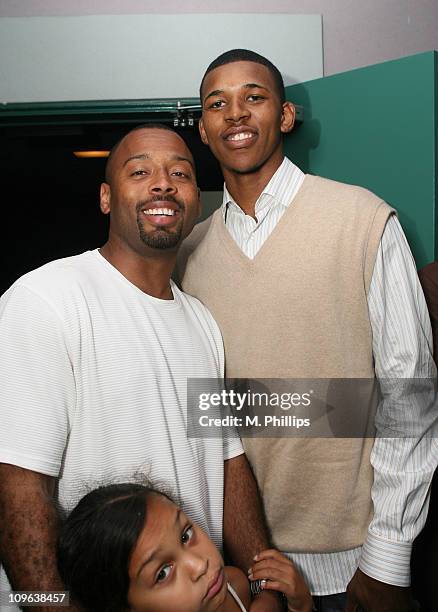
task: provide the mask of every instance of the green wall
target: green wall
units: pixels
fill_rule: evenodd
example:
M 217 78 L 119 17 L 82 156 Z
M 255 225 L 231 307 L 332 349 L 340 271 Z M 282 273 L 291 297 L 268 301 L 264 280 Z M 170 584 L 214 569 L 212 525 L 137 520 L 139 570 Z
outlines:
M 378 194 L 397 210 L 419 268 L 436 258 L 438 254 L 437 188 L 436 183 L 437 133 L 438 53 L 433 51 L 287 87 L 287 98 L 304 107 L 304 120 L 285 140 L 286 154 L 305 171 L 349 183 L 362 185 Z

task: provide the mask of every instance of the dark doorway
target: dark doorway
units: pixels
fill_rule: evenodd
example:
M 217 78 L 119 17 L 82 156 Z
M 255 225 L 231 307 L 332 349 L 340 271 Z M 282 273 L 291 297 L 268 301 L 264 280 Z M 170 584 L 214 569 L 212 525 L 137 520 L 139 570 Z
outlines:
M 3 181 L 3 227 L 1 247 L 0 295 L 4 292 L 19 276 L 51 260 L 76 254 L 103 244 L 107 234 L 107 219 L 99 211 L 99 188 L 104 176 L 106 159 L 77 159 L 72 151 L 88 149 L 110 149 L 131 127 L 147 122 L 161 122 L 173 126 L 184 138 L 194 155 L 200 189 L 204 191 L 221 191 L 223 179 L 217 162 L 200 140 L 197 125 L 199 111 L 168 110 L 182 105 L 176 101 L 117 101 L 119 102 L 48 104 L 21 104 L 7 105 L 0 110 L 0 130 L 2 146 L 0 153 Z M 199 101 L 191 101 L 193 106 Z

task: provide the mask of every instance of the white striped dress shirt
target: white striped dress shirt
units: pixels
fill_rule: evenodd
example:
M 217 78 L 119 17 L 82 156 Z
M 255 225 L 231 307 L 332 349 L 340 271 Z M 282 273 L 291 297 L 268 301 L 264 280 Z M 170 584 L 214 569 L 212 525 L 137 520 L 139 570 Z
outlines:
M 372 496 L 374 504 L 374 517 L 369 526 L 367 539 L 362 547 L 340 552 L 315 554 L 285 552 L 295 562 L 307 581 L 313 594 L 322 595 L 343 592 L 358 566 L 367 574 L 380 581 L 400 586 L 410 586 L 410 558 L 413 541 L 424 525 L 427 514 L 430 483 L 437 463 L 438 441 L 434 436 L 419 440 L 412 438 L 376 438 L 371 457 L 374 473 Z M 368 305 L 373 337 L 373 349 L 376 376 L 380 379 L 436 377 L 436 371 L 432 356 L 432 337 L 429 316 L 413 258 L 397 217 L 392 216 L 387 223 L 381 239 L 368 296 Z M 255 208 L 256 220 L 244 213 L 232 198 L 225 186 L 222 206 L 225 224 L 236 243 L 249 258 L 253 259 L 301 188 L 305 174 L 286 157 L 257 200 Z M 425 432 L 432 415 L 418 413 L 416 426 L 423 422 Z M 399 414 L 401 430 L 408 425 Z

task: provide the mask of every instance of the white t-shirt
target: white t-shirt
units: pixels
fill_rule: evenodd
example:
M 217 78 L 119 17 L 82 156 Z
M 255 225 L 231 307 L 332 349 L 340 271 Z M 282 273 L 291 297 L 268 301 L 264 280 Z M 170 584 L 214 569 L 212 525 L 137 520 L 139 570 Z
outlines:
M 209 311 L 196 299 L 183 293 L 172 282 L 173 300 L 163 300 L 147 295 L 131 283 L 96 250 L 52 262 L 21 277 L 0 299 L 0 462 L 8 463 L 59 478 L 58 503 L 70 510 L 82 495 L 95 486 L 105 483 L 132 480 L 134 474 L 144 474 L 153 480 L 170 486 L 180 499 L 185 512 L 204 528 L 218 546 L 222 545 L 223 484 L 223 461 L 243 453 L 239 439 L 231 438 L 190 439 L 186 433 L 187 378 L 192 377 L 214 378 L 223 376 L 224 357 L 220 332 Z M 5 589 L 4 574 L 0 582 L 0 589 Z

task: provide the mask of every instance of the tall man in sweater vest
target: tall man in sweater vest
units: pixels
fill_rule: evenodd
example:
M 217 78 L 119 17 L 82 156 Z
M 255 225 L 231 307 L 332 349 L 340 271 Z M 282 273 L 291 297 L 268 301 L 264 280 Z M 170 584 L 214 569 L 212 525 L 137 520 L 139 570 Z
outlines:
M 430 324 L 411 253 L 393 210 L 379 198 L 363 189 L 304 174 L 283 154 L 282 136 L 294 127 L 294 106 L 286 101 L 281 74 L 268 60 L 250 51 L 236 49 L 219 56 L 207 69 L 201 85 L 203 112 L 199 127 L 202 139 L 219 161 L 225 178 L 223 206 L 196 228 L 183 246 L 180 268 L 184 290 L 200 299 L 210 308 L 224 336 L 227 376 L 233 378 L 423 378 L 437 375 L 431 356 Z M 420 442 L 404 437 L 377 439 L 338 439 L 248 438 L 243 441 L 262 494 L 275 545 L 291 557 L 306 578 L 321 611 L 405 612 L 414 608 L 410 587 L 410 555 L 412 543 L 426 519 L 429 485 L 436 462 L 436 441 L 423 438 Z M 392 410 L 398 432 L 405 427 L 394 399 L 390 398 L 384 408 Z

